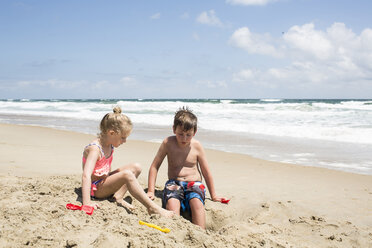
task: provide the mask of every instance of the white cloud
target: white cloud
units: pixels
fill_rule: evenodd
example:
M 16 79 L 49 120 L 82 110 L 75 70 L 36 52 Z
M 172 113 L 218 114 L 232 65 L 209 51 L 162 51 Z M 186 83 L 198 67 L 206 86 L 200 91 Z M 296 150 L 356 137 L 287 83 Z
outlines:
M 234 5 L 260 5 L 262 6 L 267 4 L 270 3 L 277 1 L 278 0 L 226 0 L 226 3 Z
M 138 89 L 139 82 L 134 76 L 125 76 L 118 80 L 112 81 L 103 79 L 101 80 L 69 80 L 57 79 L 35 80 L 8 81 L 4 82 L 0 80 L 0 96 L 4 98 L 43 98 L 46 92 L 48 93 L 48 97 L 53 98 L 63 98 L 67 96 L 72 97 L 88 98 L 115 97 L 119 98 L 124 96 L 129 97 L 133 89 Z
M 271 39 L 270 35 L 266 34 L 260 35 L 262 34 L 255 34 L 250 32 L 249 28 L 245 27 L 244 27 L 235 31 L 231 37 L 229 41 L 230 44 L 239 48 L 241 48 L 245 50 L 250 53 L 256 54 L 260 54 L 276 56 L 280 56 L 280 55 L 274 45 L 270 44 L 272 39 Z
M 207 12 L 207 11 L 202 12 L 197 18 L 196 21 L 202 24 L 205 24 L 211 26 L 221 27 L 225 26 L 223 24 L 216 15 L 215 11 L 214 10 L 210 10 L 210 11 Z
M 137 81 L 136 79 L 132 77 L 127 76 L 122 78 L 121 77 L 120 81 L 123 86 L 127 87 L 131 87 L 137 85 Z
M 314 24 L 310 23 L 311 24 L 306 24 L 302 26 L 294 26 L 290 28 L 288 32 L 287 32 L 282 36 L 287 46 L 292 50 L 298 49 L 300 51 L 316 57 L 319 59 L 326 59 L 330 57 L 333 51 L 333 45 L 328 38 L 326 33 L 322 31 L 316 30 L 314 28 Z
M 360 44 L 363 50 L 364 48 L 368 53 L 372 52 L 372 29 L 366 29 L 362 31 L 360 38 Z
M 29 81 L 20 81 L 16 83 L 17 86 L 22 87 L 27 87 L 31 85 L 32 83 Z
M 15 84 L 16 87 L 23 88 L 49 88 L 59 90 L 65 90 L 76 89 L 82 87 L 86 87 L 84 86 L 88 83 L 84 81 L 69 81 L 54 79 L 50 79 L 48 80 L 38 80 L 20 81 Z
M 108 81 L 102 80 L 104 81 L 100 81 L 91 83 L 91 88 L 95 90 L 104 90 L 110 87 L 110 83 Z
M 239 73 L 234 73 L 233 76 L 233 81 L 238 82 L 243 82 L 254 79 L 254 71 L 251 69 L 244 69 L 238 72 Z
M 317 30 L 312 22 L 301 26 L 293 26 L 281 37 L 275 39 L 265 34 L 259 34 L 251 33 L 247 27 L 241 28 L 235 31 L 232 35 L 229 41 L 231 45 L 243 49 L 251 54 L 258 54 L 270 56 L 276 56 L 280 55 L 289 62 L 282 66 L 263 69 L 246 68 L 232 74 L 232 80 L 236 82 L 251 84 L 258 84 L 262 86 L 276 84 L 277 87 L 285 87 L 290 88 L 294 86 L 305 89 L 319 90 L 325 88 L 340 89 L 344 86 L 344 90 L 348 88 L 371 85 L 372 71 L 372 29 L 365 29 L 358 35 L 356 34 L 343 23 L 335 23 L 325 30 Z
M 161 13 L 156 13 L 151 16 L 149 17 L 152 19 L 160 19 L 161 15 Z
M 79 89 L 83 88 L 87 91 L 94 90 L 105 90 L 109 91 L 113 89 L 120 89 L 123 87 L 132 87 L 138 85 L 138 81 L 134 77 L 126 76 L 119 80 L 119 82 L 111 82 L 106 80 L 94 81 L 90 81 L 82 80 L 78 81 L 74 80 L 74 81 L 55 79 L 41 80 L 28 80 L 20 81 L 10 84 L 4 85 L 4 88 L 16 90 L 17 89 L 21 91 L 31 89 L 42 89 L 52 91 L 58 91 Z
M 188 12 L 184 12 L 180 17 L 182 19 L 189 19 L 190 16 L 189 16 Z
M 197 80 L 197 85 L 208 88 L 212 89 L 219 88 L 226 88 L 227 86 L 226 82 L 224 81 L 219 81 L 203 80 L 199 80 L 198 82 Z

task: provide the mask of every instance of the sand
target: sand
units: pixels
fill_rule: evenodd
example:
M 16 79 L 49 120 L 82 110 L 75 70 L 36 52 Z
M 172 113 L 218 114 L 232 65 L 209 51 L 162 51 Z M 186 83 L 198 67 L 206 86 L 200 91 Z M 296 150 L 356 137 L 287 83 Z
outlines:
M 0 247 L 22 247 L 26 246 L 45 247 L 372 247 L 372 176 L 348 173 L 320 168 L 278 163 L 257 159 L 244 155 L 207 150 L 207 157 L 212 170 L 218 195 L 232 199 L 228 205 L 206 200 L 207 230 L 203 230 L 182 217 L 166 218 L 147 214 L 144 207 L 128 194 L 125 200 L 132 201 L 136 208 L 132 213 L 108 200 L 99 201 L 100 208 L 90 216 L 81 211 L 67 210 L 66 203 L 81 204 L 81 155 L 84 146 L 95 137 L 90 135 L 39 127 L 0 124 L 0 230 Z M 114 157 L 113 168 L 132 162 L 140 162 L 143 170 L 139 178 L 143 188 L 147 188 L 148 168 L 160 144 L 130 140 L 117 149 Z M 166 161 L 160 169 L 156 187 L 159 193 L 166 178 Z M 139 219 L 171 230 L 168 234 L 139 224 Z M 160 198 L 156 198 L 155 202 L 160 205 Z

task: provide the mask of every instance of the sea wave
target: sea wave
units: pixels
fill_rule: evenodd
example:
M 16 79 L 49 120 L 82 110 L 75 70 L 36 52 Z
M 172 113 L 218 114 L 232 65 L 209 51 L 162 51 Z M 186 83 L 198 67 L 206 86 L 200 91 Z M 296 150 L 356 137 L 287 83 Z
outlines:
M 372 144 L 372 100 L 315 100 L 271 99 L 153 99 L 106 99 L 88 100 L 84 99 L 70 100 L 33 100 L 27 99 L 13 100 L 1 100 L 0 114 L 71 118 L 85 120 L 99 120 L 105 113 L 110 112 L 115 105 L 121 106 L 124 112 L 131 118 L 134 123 L 159 126 L 172 126 L 174 112 L 182 106 L 187 106 L 195 112 L 199 121 L 199 127 L 206 130 L 230 132 L 245 134 L 260 134 L 281 137 L 288 137 L 368 144 Z

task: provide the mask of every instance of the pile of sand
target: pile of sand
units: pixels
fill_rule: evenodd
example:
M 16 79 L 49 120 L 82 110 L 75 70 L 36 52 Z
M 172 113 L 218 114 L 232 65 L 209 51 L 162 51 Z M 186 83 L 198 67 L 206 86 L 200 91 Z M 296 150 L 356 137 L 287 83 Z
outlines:
M 238 209 L 234 208 L 234 198 L 229 205 L 224 205 L 207 200 L 206 205 L 207 221 L 208 225 L 206 231 L 194 225 L 182 217 L 174 217 L 170 219 L 154 215 L 150 217 L 143 206 L 134 199 L 132 203 L 137 207 L 133 212 L 129 212 L 125 209 L 108 200 L 99 201 L 100 208 L 90 216 L 81 211 L 66 210 L 66 203 L 81 205 L 81 185 L 80 176 L 70 176 L 29 177 L 6 176 L 0 177 L 0 192 L 2 196 L 0 203 L 0 247 L 21 247 L 25 246 L 50 247 L 223 247 L 370 247 L 372 236 L 371 229 L 365 231 L 346 221 L 330 221 L 325 218 L 306 214 L 306 210 L 299 209 L 293 201 L 263 203 L 255 208 L 250 207 Z M 172 231 L 167 233 L 139 224 L 140 220 L 168 228 Z M 131 201 L 131 197 L 127 196 L 126 200 Z M 160 204 L 160 199 L 156 199 L 156 203 Z

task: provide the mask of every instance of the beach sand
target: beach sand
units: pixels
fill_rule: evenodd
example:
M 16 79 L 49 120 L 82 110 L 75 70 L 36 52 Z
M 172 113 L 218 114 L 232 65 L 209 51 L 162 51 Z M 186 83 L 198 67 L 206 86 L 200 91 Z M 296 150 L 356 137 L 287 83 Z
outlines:
M 100 208 L 90 216 L 81 211 L 66 210 L 66 203 L 81 204 L 81 158 L 83 149 L 95 136 L 40 127 L 0 124 L 0 230 L 0 247 L 137 247 L 372 247 L 372 176 L 355 174 L 313 167 L 300 166 L 267 161 L 253 158 L 249 156 L 210 150 L 206 151 L 216 186 L 217 194 L 232 199 L 228 205 L 206 200 L 207 230 L 202 230 L 181 216 L 169 219 L 146 213 L 145 208 L 129 195 L 125 198 L 137 207 L 132 213 L 108 200 L 99 201 Z M 132 140 L 129 139 L 127 143 L 115 150 L 113 168 L 132 162 L 140 162 L 143 170 L 139 178 L 143 188 L 147 189 L 147 180 L 148 170 L 159 144 Z M 158 174 L 156 186 L 159 194 L 166 179 L 167 164 L 165 160 Z M 139 224 L 139 219 L 171 230 L 168 234 Z M 155 202 L 160 205 L 160 198 L 156 198 Z

